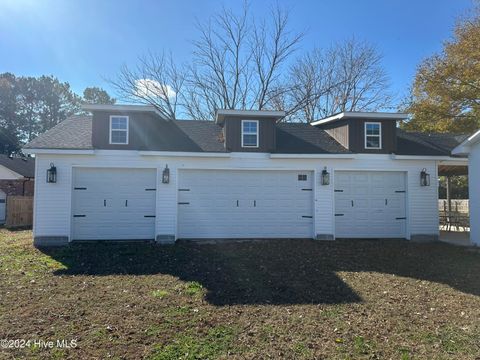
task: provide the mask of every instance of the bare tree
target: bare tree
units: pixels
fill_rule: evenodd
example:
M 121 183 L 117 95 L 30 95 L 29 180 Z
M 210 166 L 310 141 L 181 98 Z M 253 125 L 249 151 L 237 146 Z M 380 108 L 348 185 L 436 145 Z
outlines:
M 303 37 L 303 33 L 291 33 L 288 29 L 288 14 L 277 7 L 272 10 L 271 15 L 272 23 L 270 27 L 263 21 L 260 25 L 256 24 L 253 27 L 253 46 L 252 51 L 255 68 L 254 74 L 255 74 L 257 85 L 256 93 L 254 98 L 256 107 L 260 110 L 271 105 L 271 100 L 286 91 L 283 81 L 281 69 L 284 63 L 289 59 L 296 49 L 297 46 Z
M 288 28 L 288 14 L 277 6 L 273 9 L 267 19 L 257 20 L 250 15 L 248 5 L 245 4 L 240 15 L 224 8 L 223 11 L 213 16 L 212 20 L 206 25 L 199 24 L 200 39 L 194 42 L 194 64 L 190 69 L 188 85 L 185 97 L 185 105 L 186 111 L 192 118 L 205 119 L 211 119 L 218 108 L 233 109 L 257 109 L 274 108 L 275 104 L 273 100 L 280 93 L 285 91 L 285 77 L 282 69 L 295 50 L 303 35 L 299 33 L 291 33 Z
M 283 108 L 288 109 L 286 120 L 303 121 L 309 122 L 324 115 L 321 109 L 322 101 L 328 102 L 329 94 L 333 92 L 335 87 L 339 86 L 338 79 L 335 78 L 335 57 L 331 54 L 315 48 L 314 50 L 299 58 L 290 68 L 290 78 L 287 86 L 288 90 L 283 98 Z
M 207 24 L 197 24 L 199 38 L 192 42 L 194 48 L 191 64 L 184 68 L 178 68 L 174 63 L 171 56 L 151 54 L 140 58 L 135 68 L 123 66 L 117 78 L 109 81 L 117 91 L 119 98 L 128 101 L 152 104 L 167 117 L 176 118 L 181 113 L 195 119 L 213 119 L 216 109 L 273 109 L 276 103 L 272 100 L 286 91 L 287 61 L 294 52 L 302 38 L 302 34 L 288 31 L 288 14 L 277 6 L 272 9 L 271 14 L 264 19 L 255 19 L 250 13 L 246 2 L 239 14 L 225 8 L 213 16 Z
M 381 63 L 382 57 L 372 45 L 352 39 L 335 45 L 326 50 L 315 49 L 292 62 L 292 58 L 303 37 L 302 33 L 290 32 L 288 13 L 277 6 L 273 7 L 269 16 L 259 19 L 250 14 L 246 3 L 238 14 L 226 8 L 214 15 L 207 24 L 197 24 L 199 38 L 192 42 L 194 48 L 191 63 L 185 67 L 177 67 L 171 56 L 151 54 L 140 58 L 135 68 L 122 67 L 117 79 L 109 81 L 116 89 L 121 100 L 153 104 L 165 117 L 176 118 L 180 114 L 199 120 L 213 120 L 216 109 L 273 109 L 286 111 L 288 120 L 312 121 L 342 111 L 374 111 L 389 105 L 391 100 L 388 90 L 388 79 Z
M 247 104 L 247 99 L 249 87 L 249 81 L 252 75 L 250 63 L 251 55 L 248 49 L 248 41 L 250 34 L 248 8 L 245 4 L 242 12 L 238 15 L 225 8 L 219 13 L 212 17 L 207 25 L 196 24 L 201 38 L 193 42 L 194 49 L 193 56 L 193 64 L 189 67 L 188 80 L 188 85 L 184 98 L 185 110 L 190 117 L 198 119 L 212 119 L 217 108 L 233 109 L 245 108 Z
M 295 114 L 297 118 L 304 118 L 308 122 L 343 111 L 374 111 L 391 106 L 392 99 L 389 89 L 389 79 L 382 65 L 382 56 L 373 46 L 365 42 L 359 42 L 353 38 L 347 41 L 334 45 L 326 51 L 316 50 L 300 59 L 291 69 L 291 77 L 298 81 L 296 86 L 292 87 L 292 97 L 304 99 L 305 105 Z
M 171 54 L 170 55 L 150 53 L 146 55 L 138 58 L 138 64 L 133 69 L 123 65 L 116 79 L 108 79 L 108 82 L 116 89 L 119 99 L 136 103 L 152 104 L 163 115 L 168 118 L 175 119 L 178 113 L 180 105 L 180 97 L 186 80 L 184 70 L 176 65 Z

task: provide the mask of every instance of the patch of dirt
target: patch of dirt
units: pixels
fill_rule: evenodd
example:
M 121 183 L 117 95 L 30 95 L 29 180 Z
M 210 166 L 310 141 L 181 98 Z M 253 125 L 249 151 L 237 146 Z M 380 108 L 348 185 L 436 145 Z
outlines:
M 31 231 L 0 231 L 0 339 L 42 341 L 77 340 L 74 348 L 32 346 L 0 349 L 0 358 L 95 358 L 157 359 L 236 358 L 240 359 L 285 358 L 391 358 L 395 359 L 426 358 L 479 359 L 480 352 L 480 253 L 444 244 L 415 244 L 404 241 L 374 241 L 360 240 L 327 242 L 303 240 L 278 240 L 206 244 L 182 243 L 172 246 L 159 246 L 151 244 L 82 244 L 63 248 L 38 250 L 32 246 Z

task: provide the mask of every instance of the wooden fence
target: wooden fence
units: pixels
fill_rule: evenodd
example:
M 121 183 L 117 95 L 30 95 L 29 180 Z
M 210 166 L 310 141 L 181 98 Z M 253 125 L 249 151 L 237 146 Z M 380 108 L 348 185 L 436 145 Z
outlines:
M 469 200 L 467 199 L 452 199 L 451 202 L 451 211 L 454 212 L 469 214 Z M 447 202 L 447 200 L 443 199 L 439 199 L 438 203 L 439 207 L 439 211 L 446 211 L 447 207 L 448 207 Z
M 4 226 L 12 228 L 19 227 L 28 227 L 33 225 L 33 197 L 29 196 L 7 196 L 6 221 Z

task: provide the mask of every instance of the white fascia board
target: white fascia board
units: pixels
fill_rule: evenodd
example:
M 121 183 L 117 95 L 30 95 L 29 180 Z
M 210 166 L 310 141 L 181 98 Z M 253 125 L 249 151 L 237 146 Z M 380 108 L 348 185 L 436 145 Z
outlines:
M 352 118 L 376 119 L 393 120 L 402 120 L 408 118 L 408 114 L 404 113 L 398 113 L 376 112 L 341 112 L 343 113 L 336 114 L 329 117 L 309 123 L 314 126 L 323 124 L 342 119 L 343 118 L 347 119 Z
M 434 156 L 412 155 L 398 155 L 392 154 L 391 157 L 394 160 L 426 160 L 447 161 L 460 161 L 464 160 L 461 158 L 448 156 Z M 464 161 L 467 163 L 467 159 L 465 157 Z
M 92 155 L 95 153 L 94 150 L 64 149 L 22 149 L 22 152 L 26 154 L 49 154 L 68 155 Z
M 467 155 L 469 154 L 471 150 L 471 146 L 480 140 L 480 130 L 479 130 L 469 137 L 459 145 L 455 148 L 452 150 L 452 154 L 459 155 Z
M 113 111 L 136 112 L 152 112 L 156 114 L 163 119 L 168 121 L 169 119 L 167 118 L 161 113 L 152 105 L 113 105 L 91 104 L 84 104 L 81 109 L 88 111 Z
M 249 116 L 266 117 L 272 117 L 281 118 L 285 117 L 286 113 L 285 111 L 281 111 L 259 110 L 238 110 L 220 109 L 216 111 L 215 118 L 216 122 L 222 122 L 226 116 L 244 116 L 251 117 Z
M 270 154 L 270 158 L 273 159 L 337 159 L 354 159 L 356 158 L 356 154 Z
M 452 154 L 455 155 L 463 155 L 467 156 L 469 154 L 471 150 L 471 146 L 468 144 L 464 144 L 462 143 L 452 150 Z
M 341 119 L 345 116 L 345 113 L 340 113 L 323 119 L 314 121 L 310 123 L 311 125 L 316 126 L 314 125 L 319 125 Z
M 217 158 L 229 158 L 231 157 L 230 153 L 219 153 L 207 152 L 203 153 L 199 152 L 180 152 L 158 151 L 139 151 L 138 154 L 142 156 L 153 156 L 176 157 L 194 157 Z

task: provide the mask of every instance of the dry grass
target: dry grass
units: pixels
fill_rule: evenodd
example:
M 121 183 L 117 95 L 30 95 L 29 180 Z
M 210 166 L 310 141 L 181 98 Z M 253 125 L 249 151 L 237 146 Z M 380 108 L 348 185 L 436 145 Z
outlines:
M 349 241 L 327 242 L 286 240 L 200 245 L 181 243 L 174 246 L 94 244 L 39 250 L 32 247 L 30 231 L 11 232 L 0 230 L 0 339 L 77 340 L 78 346 L 73 349 L 30 347 L 22 349 L 0 349 L 1 358 L 145 358 L 156 359 L 271 358 L 406 359 L 415 358 L 476 359 L 480 358 L 480 250 L 453 247 L 445 244 L 413 244 L 403 241 Z

